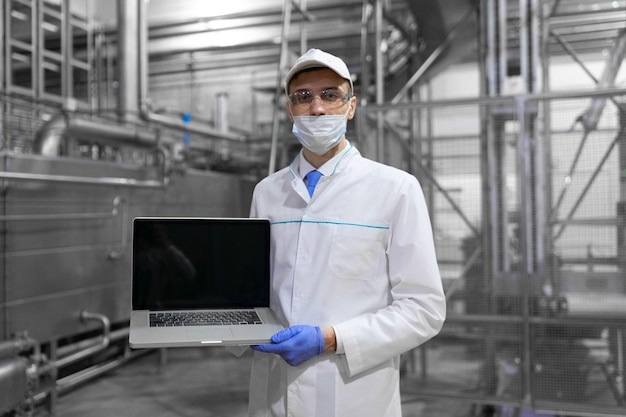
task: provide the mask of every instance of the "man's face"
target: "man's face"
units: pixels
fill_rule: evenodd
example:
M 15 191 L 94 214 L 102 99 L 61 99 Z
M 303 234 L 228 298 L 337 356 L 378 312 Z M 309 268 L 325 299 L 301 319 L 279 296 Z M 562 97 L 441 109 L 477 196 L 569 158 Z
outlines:
M 291 81 L 289 88 L 289 95 L 295 98 L 295 95 L 299 95 L 300 100 L 287 100 L 287 108 L 290 119 L 294 116 L 343 115 L 347 113 L 348 120 L 353 118 L 356 105 L 356 97 L 348 95 L 348 99 L 344 101 L 344 96 L 349 93 L 349 83 L 333 71 L 329 69 L 318 69 L 320 70 L 306 71 L 299 74 Z M 308 97 L 309 100 L 304 99 Z

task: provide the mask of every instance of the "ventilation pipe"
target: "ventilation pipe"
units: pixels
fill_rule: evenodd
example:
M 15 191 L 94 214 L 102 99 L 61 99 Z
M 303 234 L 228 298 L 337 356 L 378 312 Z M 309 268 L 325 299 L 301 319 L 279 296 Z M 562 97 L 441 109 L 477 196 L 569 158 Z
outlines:
M 86 137 L 95 137 L 98 143 L 103 143 L 115 146 L 124 145 L 146 148 L 156 148 L 158 144 L 157 136 L 153 133 L 126 126 L 105 124 L 100 122 L 75 118 L 64 115 L 57 115 L 44 124 L 37 132 L 33 144 L 33 150 L 35 154 L 52 157 L 56 157 L 67 154 L 67 136 Z

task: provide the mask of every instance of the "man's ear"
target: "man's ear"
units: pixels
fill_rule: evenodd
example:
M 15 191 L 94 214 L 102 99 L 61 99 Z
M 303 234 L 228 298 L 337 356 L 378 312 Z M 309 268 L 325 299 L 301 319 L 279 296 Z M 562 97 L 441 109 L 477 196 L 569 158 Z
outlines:
M 354 116 L 356 109 L 357 104 L 357 100 L 356 96 L 352 96 L 350 99 L 350 109 L 348 113 L 348 120 L 352 120 Z

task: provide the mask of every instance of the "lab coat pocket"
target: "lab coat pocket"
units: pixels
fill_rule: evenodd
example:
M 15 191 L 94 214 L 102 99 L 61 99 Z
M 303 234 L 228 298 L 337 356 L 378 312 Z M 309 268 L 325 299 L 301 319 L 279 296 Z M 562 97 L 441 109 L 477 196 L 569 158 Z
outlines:
M 373 228 L 371 227 L 342 225 L 337 228 L 333 235 L 331 250 L 329 258 L 329 267 L 334 274 L 341 278 L 360 280 L 371 280 L 376 277 L 378 268 L 385 255 L 385 245 L 387 233 L 386 229 Z

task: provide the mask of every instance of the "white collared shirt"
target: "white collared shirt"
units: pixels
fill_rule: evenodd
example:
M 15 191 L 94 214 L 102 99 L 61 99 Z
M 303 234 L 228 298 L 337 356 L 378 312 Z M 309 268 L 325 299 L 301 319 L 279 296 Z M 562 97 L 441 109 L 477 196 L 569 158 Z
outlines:
M 344 150 L 343 150 L 328 161 L 318 168 L 316 168 L 310 163 L 306 159 L 302 153 L 302 151 L 299 153 L 298 170 L 297 169 L 298 176 L 306 182 L 306 175 L 310 172 L 314 170 L 321 172 L 323 176 L 328 176 L 332 175 L 335 171 L 337 166 L 348 152 L 353 148 L 351 144 L 346 140 L 346 146 Z

